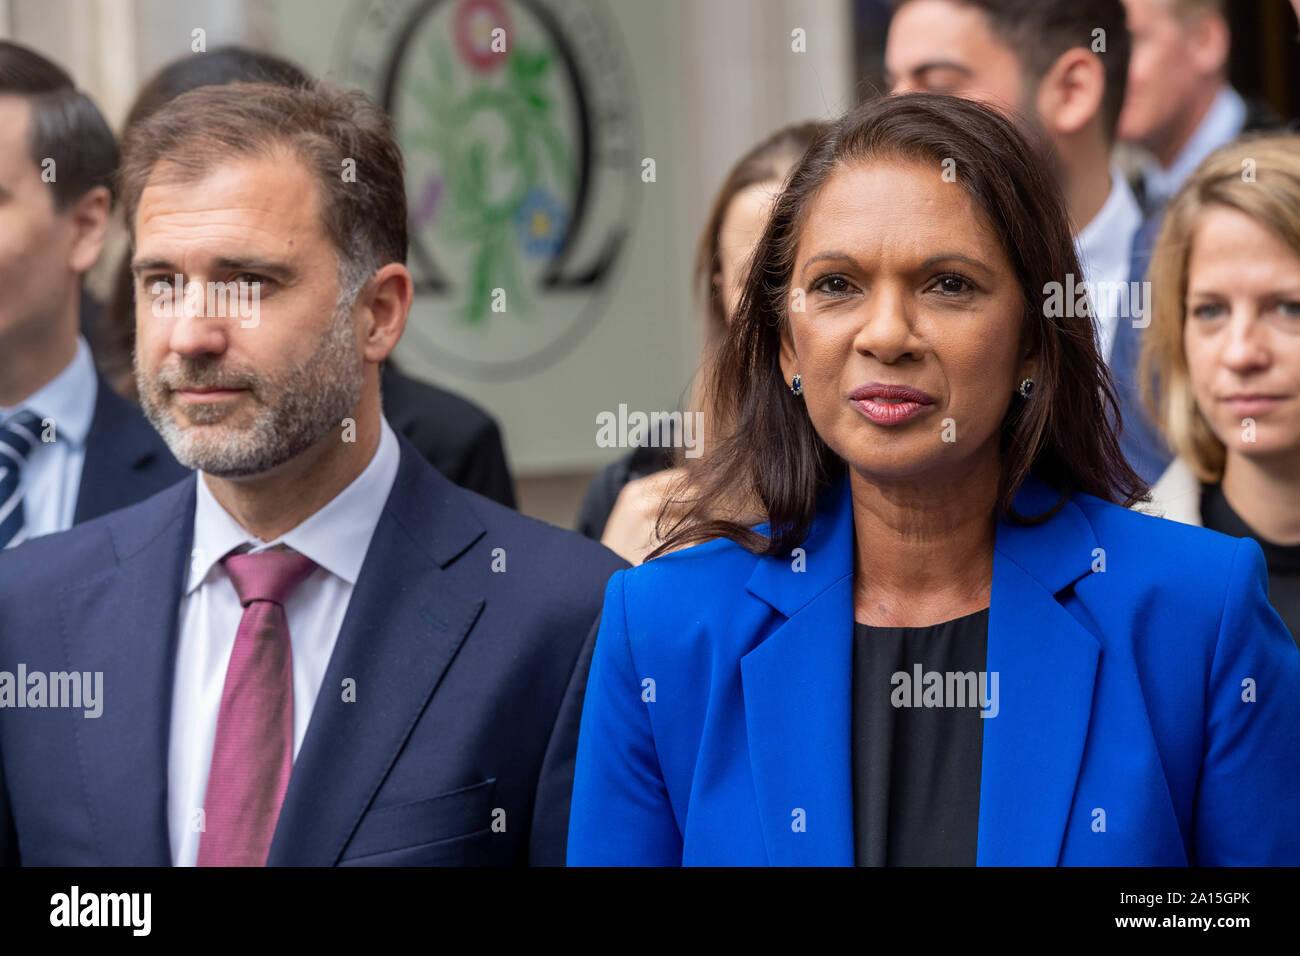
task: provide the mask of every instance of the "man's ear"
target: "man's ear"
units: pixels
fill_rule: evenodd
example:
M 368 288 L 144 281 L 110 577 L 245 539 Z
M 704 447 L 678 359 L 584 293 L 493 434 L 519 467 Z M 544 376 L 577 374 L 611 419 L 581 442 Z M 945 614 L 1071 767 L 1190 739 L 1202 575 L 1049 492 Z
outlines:
M 111 205 L 111 194 L 106 187 L 98 186 L 88 191 L 63 212 L 71 226 L 72 232 L 68 258 L 68 267 L 78 274 L 83 274 L 92 267 L 97 260 L 104 246 Z
M 377 363 L 387 358 L 403 334 L 413 299 L 413 281 L 409 272 L 402 263 L 389 263 L 375 273 L 360 294 L 357 304 L 362 313 L 363 322 L 361 328 L 364 335 L 363 350 L 366 361 Z
M 1231 42 L 1229 25 L 1221 16 L 1209 11 L 1201 13 L 1187 29 L 1191 56 L 1198 72 L 1204 76 L 1212 76 L 1220 74 L 1226 67 Z
M 1105 90 L 1105 71 L 1099 56 L 1082 47 L 1073 47 L 1060 55 L 1045 75 L 1039 85 L 1036 101 L 1037 112 L 1046 129 L 1055 136 L 1073 135 L 1091 123 L 1101 109 Z

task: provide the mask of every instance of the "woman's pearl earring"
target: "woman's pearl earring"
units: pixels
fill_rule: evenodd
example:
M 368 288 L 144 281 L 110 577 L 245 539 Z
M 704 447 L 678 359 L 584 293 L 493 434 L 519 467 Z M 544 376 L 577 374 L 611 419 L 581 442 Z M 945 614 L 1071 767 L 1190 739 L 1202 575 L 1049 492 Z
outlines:
M 793 376 L 790 386 L 789 386 L 792 393 L 796 396 L 801 396 L 803 391 L 801 375 L 797 373 Z
M 1018 392 L 1022 398 L 1028 398 L 1031 394 L 1035 383 L 1033 378 L 1025 378 L 1020 384 L 1018 388 Z

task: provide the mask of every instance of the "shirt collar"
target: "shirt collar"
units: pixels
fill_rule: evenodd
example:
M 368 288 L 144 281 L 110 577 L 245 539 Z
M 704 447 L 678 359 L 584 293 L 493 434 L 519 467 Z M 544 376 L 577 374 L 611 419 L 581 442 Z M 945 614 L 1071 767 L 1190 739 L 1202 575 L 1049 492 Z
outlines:
M 1202 121 L 1168 169 L 1164 169 L 1151 157 L 1144 164 L 1144 176 L 1148 203 L 1163 204 L 1177 191 L 1201 162 L 1218 147 L 1234 139 L 1244 127 L 1247 111 L 1244 100 L 1231 86 L 1225 85 L 1219 91 Z
M 247 544 L 256 552 L 283 545 L 309 558 L 322 568 L 351 585 L 356 584 L 370 542 L 396 477 L 401 453 L 395 434 L 382 416 L 379 446 L 363 472 L 322 508 L 295 527 L 271 542 L 262 541 L 242 527 L 213 496 L 201 473 L 198 477 L 192 556 L 186 594 L 190 594 L 204 582 L 222 558 L 238 547 Z
M 98 382 L 93 359 L 88 344 L 83 336 L 78 336 L 77 347 L 73 358 L 59 374 L 14 409 L 0 408 L 0 422 L 6 419 L 22 408 L 54 423 L 56 440 L 66 441 L 76 448 L 85 444 L 93 417 L 97 398 Z
M 1104 205 L 1093 218 L 1076 236 L 1076 246 L 1085 280 L 1090 282 L 1125 281 L 1129 279 L 1132 240 L 1142 222 L 1141 209 L 1119 168 L 1111 166 L 1112 188 Z

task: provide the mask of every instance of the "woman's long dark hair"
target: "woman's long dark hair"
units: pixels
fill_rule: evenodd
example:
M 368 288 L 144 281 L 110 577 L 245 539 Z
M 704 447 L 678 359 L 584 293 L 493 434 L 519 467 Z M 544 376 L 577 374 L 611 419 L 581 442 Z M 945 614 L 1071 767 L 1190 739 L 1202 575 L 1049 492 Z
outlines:
M 1011 506 L 1017 491 L 1031 471 L 1061 493 L 1058 509 L 1072 491 L 1128 506 L 1145 494 L 1146 486 L 1125 461 L 1117 436 L 1120 419 L 1115 387 L 1095 345 L 1093 320 L 1088 314 L 1048 317 L 1044 305 L 1047 283 L 1083 282 L 1063 199 L 1045 148 L 988 106 L 955 97 L 918 93 L 878 98 L 852 109 L 815 141 L 791 175 L 751 261 L 742 297 L 710 372 L 721 419 L 732 423 L 659 512 L 659 546 L 649 557 L 714 538 L 730 538 L 756 554 L 787 554 L 807 538 L 822 489 L 845 473 L 845 464 L 815 432 L 803 402 L 789 392 L 779 362 L 796 247 L 809 204 L 838 168 L 867 161 L 920 162 L 934 167 L 936 188 L 963 188 L 1000 238 L 1021 286 L 1023 300 L 1022 351 L 1038 360 L 1032 399 L 1014 399 L 1001 428 L 1002 463 L 997 502 L 998 515 L 1017 523 L 1039 523 L 1055 512 L 1022 517 Z M 720 511 L 716 502 L 749 502 L 746 507 Z M 766 519 L 771 533 L 761 535 L 750 526 Z M 956 183 L 943 183 L 941 172 L 950 168 Z

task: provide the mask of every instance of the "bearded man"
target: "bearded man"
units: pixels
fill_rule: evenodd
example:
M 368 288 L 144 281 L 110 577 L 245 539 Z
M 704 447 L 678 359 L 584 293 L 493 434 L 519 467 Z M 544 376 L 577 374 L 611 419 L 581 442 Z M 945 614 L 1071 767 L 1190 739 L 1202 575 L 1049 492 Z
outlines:
M 46 865 L 381 865 L 563 863 L 578 720 L 604 584 L 624 562 L 591 541 L 520 515 L 444 479 L 384 421 L 379 370 L 403 332 L 412 300 L 402 162 L 388 118 L 360 93 L 254 84 L 199 87 L 174 99 L 128 134 L 120 184 L 136 286 L 136 374 L 143 411 L 177 459 L 198 474 L 140 504 L 6 553 L 0 561 L 0 671 L 22 663 L 25 675 L 102 675 L 101 714 L 62 706 L 22 686 L 23 706 L 0 707 L 0 863 Z M 227 294 L 189 296 L 192 283 Z

